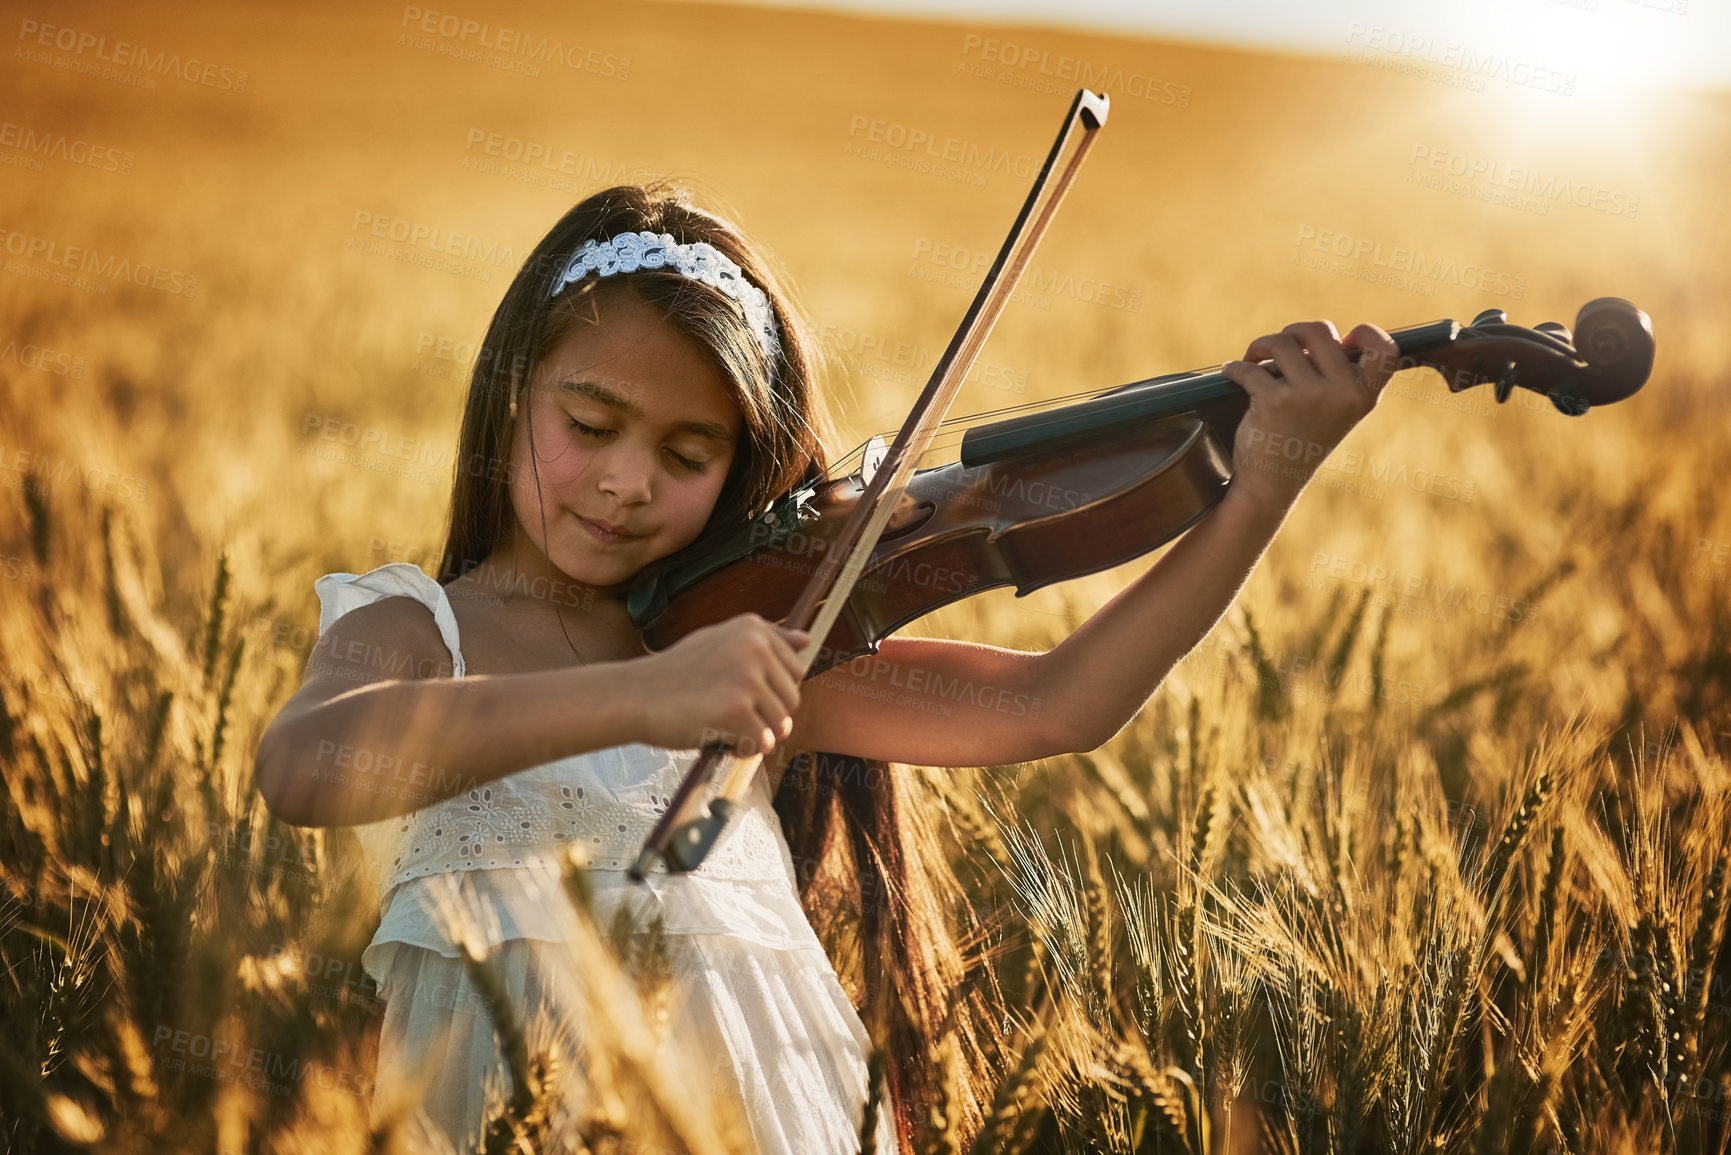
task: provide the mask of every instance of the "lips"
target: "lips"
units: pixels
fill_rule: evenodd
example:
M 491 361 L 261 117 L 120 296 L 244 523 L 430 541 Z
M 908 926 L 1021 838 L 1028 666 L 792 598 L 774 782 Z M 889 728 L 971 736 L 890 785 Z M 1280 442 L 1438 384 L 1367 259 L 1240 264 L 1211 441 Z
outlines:
M 645 535 L 626 532 L 623 526 L 578 515 L 574 515 L 598 540 L 610 544 L 633 540 Z

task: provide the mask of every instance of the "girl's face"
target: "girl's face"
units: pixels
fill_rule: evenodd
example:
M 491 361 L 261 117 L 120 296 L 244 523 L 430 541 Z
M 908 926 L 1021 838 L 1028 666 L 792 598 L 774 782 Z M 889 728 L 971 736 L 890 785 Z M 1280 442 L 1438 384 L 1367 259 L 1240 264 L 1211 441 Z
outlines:
M 519 403 L 511 453 L 510 490 L 520 528 L 558 570 L 579 583 L 605 587 L 626 582 L 647 564 L 678 550 L 696 537 L 709 518 L 730 470 L 743 421 L 724 377 L 701 345 L 676 329 L 656 309 L 628 291 L 603 291 L 592 297 L 600 323 L 583 322 L 538 366 L 528 405 Z

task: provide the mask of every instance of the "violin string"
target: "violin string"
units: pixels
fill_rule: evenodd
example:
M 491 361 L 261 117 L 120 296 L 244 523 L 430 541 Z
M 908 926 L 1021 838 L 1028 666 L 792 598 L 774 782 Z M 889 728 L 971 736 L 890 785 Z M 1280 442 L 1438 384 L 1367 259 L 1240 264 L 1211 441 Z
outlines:
M 1094 400 L 1103 402 L 1117 391 L 1127 390 L 1121 404 L 1127 406 L 1140 404 L 1146 399 L 1148 387 L 1133 390 L 1129 385 L 1101 391 L 1085 391 L 948 418 L 939 425 L 939 433 L 928 448 L 926 455 L 956 446 L 970 429 L 989 420 L 1005 420 L 1020 415 L 1040 415 L 1059 409 L 1070 403 Z M 895 435 L 896 430 L 887 430 L 869 436 L 848 453 L 832 462 L 823 477 L 831 481 L 858 472 L 865 450 L 875 438 L 887 439 Z M 1217 371 L 1218 367 L 1171 375 L 1169 379 L 1158 379 L 1161 385 L 1186 384 Z M 1108 401 L 1100 411 L 1109 412 L 1114 406 Z
M 1079 392 L 1022 404 L 977 412 L 947 419 L 939 425 L 940 434 L 933 439 L 932 448 L 946 448 L 954 442 L 954 433 L 959 429 L 965 433 L 966 429 L 990 419 L 1005 419 L 1018 415 L 1039 412 L 1073 402 L 1098 397 L 1099 393 Z M 862 458 L 864 451 L 874 438 L 889 438 L 895 436 L 896 430 L 886 430 L 870 435 L 847 454 L 833 462 L 826 477 L 832 479 L 856 471 L 850 463 Z M 844 466 L 848 467 L 846 472 L 839 472 Z

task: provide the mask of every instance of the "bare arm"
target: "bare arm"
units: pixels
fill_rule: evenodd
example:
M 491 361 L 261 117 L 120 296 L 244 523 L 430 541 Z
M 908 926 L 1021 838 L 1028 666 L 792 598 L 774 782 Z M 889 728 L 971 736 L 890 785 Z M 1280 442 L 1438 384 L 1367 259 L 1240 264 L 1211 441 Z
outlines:
M 772 748 L 789 732 L 799 699 L 797 651 L 805 636 L 746 613 L 694 632 L 666 651 L 638 658 L 534 673 L 453 678 L 447 651 L 430 612 L 414 599 L 393 596 L 349 612 L 332 625 L 310 655 L 306 681 L 263 734 L 255 761 L 255 780 L 273 814 L 294 825 L 329 826 L 364 823 L 411 812 L 495 778 L 565 757 L 632 742 L 686 750 L 720 737 L 741 749 Z
M 1396 361 L 1392 339 L 1380 330 L 1361 325 L 1346 341 L 1368 354 L 1354 367 L 1331 325 L 1311 321 L 1253 341 L 1246 356 L 1274 359 L 1282 376 L 1245 362 L 1230 362 L 1224 369 L 1251 394 L 1251 408 L 1237 429 L 1234 480 L 1225 497 L 1150 569 L 1051 651 L 1037 654 L 938 640 L 888 639 L 876 657 L 841 666 L 807 683 L 789 749 L 808 748 L 935 766 L 1003 764 L 1098 748 L 1134 717 L 1170 671 L 1218 622 L 1265 551 L 1306 481 L 1328 452 L 1374 404 Z M 1305 467 L 1293 469 L 1288 448 L 1297 441 Z
M 1009 764 L 1098 748 L 1135 715 L 1174 665 L 1208 633 L 1229 606 L 1280 525 L 1283 513 L 1231 493 L 1175 543 L 1147 573 L 1111 600 L 1057 647 L 1043 654 L 935 639 L 886 639 L 876 656 L 835 668 L 806 683 L 790 750 L 802 747 L 933 766 Z
M 269 806 L 283 821 L 306 826 L 350 825 L 407 813 L 492 779 L 551 760 L 632 740 L 634 699 L 617 663 L 526 674 L 450 678 L 450 658 L 430 613 L 416 601 L 399 596 L 359 608 L 339 619 L 314 647 L 303 686 L 277 715 L 261 739 L 255 763 L 256 781 Z

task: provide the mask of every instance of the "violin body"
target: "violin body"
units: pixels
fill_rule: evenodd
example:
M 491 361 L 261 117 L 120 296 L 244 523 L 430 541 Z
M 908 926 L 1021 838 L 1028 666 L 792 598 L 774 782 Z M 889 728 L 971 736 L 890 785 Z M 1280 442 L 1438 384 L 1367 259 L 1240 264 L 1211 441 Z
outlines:
M 780 499 L 746 523 L 712 533 L 641 571 L 628 594 L 627 609 L 649 647 L 663 649 L 694 630 L 748 611 L 809 633 L 798 659 L 807 677 L 865 653 L 906 622 L 971 594 L 1009 584 L 1020 594 L 1127 562 L 1172 539 L 1220 501 L 1230 485 L 1236 431 L 1250 404 L 1245 391 L 1217 370 L 1138 381 L 1063 408 L 976 425 L 963 437 L 957 464 L 916 469 L 1110 111 L 1107 97 L 1079 89 L 1025 203 L 960 325 L 897 435 L 875 464 L 863 453 L 859 473 L 829 478 Z M 1402 368 L 1422 364 L 1444 373 L 1453 392 L 1491 381 L 1500 403 L 1516 385 L 1546 393 L 1562 412 L 1575 415 L 1635 393 L 1651 370 L 1655 343 L 1648 317 L 1627 301 L 1603 297 L 1584 306 L 1576 321 L 1580 340 L 1558 323 L 1520 330 L 1498 309 L 1482 313 L 1470 327 L 1446 320 L 1393 333 Z M 746 791 L 762 755 L 736 757 L 727 737 L 704 744 L 627 874 L 641 883 L 658 860 L 680 873 L 698 868 Z M 730 763 L 720 794 L 701 804 L 697 787 Z
M 918 617 L 987 589 L 1013 585 L 1019 597 L 1056 582 L 1103 571 L 1142 556 L 1178 536 L 1223 498 L 1232 476 L 1232 446 L 1249 397 L 1218 370 L 1154 378 L 1108 391 L 1079 404 L 969 428 L 958 462 L 914 472 L 807 676 L 874 651 L 882 639 Z M 743 524 L 705 538 L 642 571 L 629 594 L 628 608 L 650 649 L 662 649 L 697 629 L 746 611 L 784 622 L 866 490 L 867 478 L 858 472 L 798 490 Z M 1394 332 L 1404 367 L 1425 365 L 1443 374 L 1452 392 L 1492 383 L 1501 402 L 1516 385 L 1545 393 L 1562 412 L 1577 415 L 1635 393 L 1650 372 L 1655 344 L 1647 316 L 1625 300 L 1602 298 L 1584 306 L 1577 320 L 1581 352 L 1568 328 L 1550 323 L 1529 331 L 1509 324 L 1499 310 L 1483 312 L 1470 327 L 1446 320 Z
M 1009 585 L 1021 596 L 1051 584 L 1121 565 L 1178 536 L 1218 501 L 1231 477 L 1231 449 L 1213 424 L 1193 416 L 1180 416 L 1132 427 L 1117 435 L 972 467 L 960 462 L 915 472 L 810 673 L 877 650 L 878 641 L 918 617 L 979 592 Z M 866 486 L 858 473 L 799 491 L 694 557 L 651 575 L 632 590 L 632 613 L 643 617 L 645 643 L 661 650 L 694 630 L 746 611 L 783 621 Z

